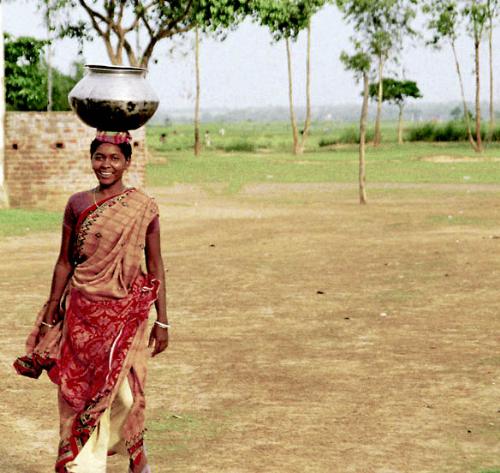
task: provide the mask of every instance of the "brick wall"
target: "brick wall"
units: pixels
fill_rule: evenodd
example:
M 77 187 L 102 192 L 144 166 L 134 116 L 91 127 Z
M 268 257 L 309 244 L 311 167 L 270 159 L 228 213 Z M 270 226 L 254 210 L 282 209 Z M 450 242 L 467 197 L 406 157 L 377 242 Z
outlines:
M 7 112 L 5 119 L 5 182 L 11 207 L 42 208 L 60 210 L 69 196 L 75 192 L 95 187 L 97 181 L 91 169 L 89 151 L 90 144 L 95 135 L 95 130 L 82 123 L 73 112 Z M 133 148 L 132 163 L 124 179 L 127 185 L 143 187 L 144 183 L 146 155 L 145 142 L 145 129 L 131 131 Z

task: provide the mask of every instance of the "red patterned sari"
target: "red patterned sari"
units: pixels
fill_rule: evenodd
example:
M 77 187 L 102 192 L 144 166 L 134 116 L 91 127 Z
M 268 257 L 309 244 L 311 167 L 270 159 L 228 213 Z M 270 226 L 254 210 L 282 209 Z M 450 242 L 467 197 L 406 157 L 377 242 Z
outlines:
M 59 387 L 60 439 L 59 452 L 55 470 L 59 473 L 67 472 L 66 465 L 77 457 L 97 426 L 101 416 L 111 405 L 121 384 L 127 380 L 133 395 L 133 403 L 121 428 L 121 437 L 134 463 L 139 463 L 143 448 L 144 414 L 145 404 L 144 393 L 147 353 L 147 319 L 150 308 L 157 296 L 158 283 L 141 270 L 141 260 L 144 252 L 147 226 L 159 213 L 153 200 L 138 190 L 131 189 L 90 207 L 81 214 L 76 230 L 75 255 L 76 265 L 62 302 L 64 318 L 36 344 L 44 309 L 39 314 L 33 331 L 27 341 L 27 355 L 16 360 L 14 365 L 18 373 L 37 378 L 44 368 Z

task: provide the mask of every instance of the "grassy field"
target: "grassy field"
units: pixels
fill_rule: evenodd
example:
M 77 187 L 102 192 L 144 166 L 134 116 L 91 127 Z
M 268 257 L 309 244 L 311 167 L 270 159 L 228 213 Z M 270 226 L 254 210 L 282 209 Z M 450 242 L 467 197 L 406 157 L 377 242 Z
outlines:
M 289 127 L 284 124 L 250 124 L 226 126 L 223 137 L 217 131 L 222 125 L 207 126 L 213 136 L 211 148 L 206 148 L 200 158 L 194 158 L 191 148 L 192 138 L 192 127 L 186 125 L 169 128 L 151 127 L 148 132 L 148 141 L 153 157 L 147 169 L 148 184 L 154 186 L 172 185 L 177 183 L 204 184 L 220 183 L 226 192 L 233 193 L 250 183 L 266 182 L 271 183 L 301 183 L 320 182 L 353 183 L 357 182 L 358 160 L 356 145 L 338 145 L 327 148 L 318 146 L 318 142 L 326 137 L 341 133 L 348 125 L 340 126 L 334 130 L 319 124 L 314 128 L 305 153 L 297 157 L 290 153 L 291 144 Z M 500 146 L 495 143 L 480 155 L 475 154 L 467 143 L 412 143 L 399 146 L 395 143 L 394 124 L 384 124 L 386 143 L 378 148 L 369 148 L 367 158 L 367 178 L 369 183 L 437 183 L 458 184 L 462 183 L 489 184 L 498 182 L 497 172 Z M 244 143 L 253 143 L 257 147 L 252 151 L 245 151 Z M 160 142 L 160 133 L 168 133 L 165 144 Z M 238 151 L 238 142 L 242 151 Z
M 334 183 L 353 184 L 357 183 L 358 157 L 356 145 L 339 145 L 321 148 L 318 144 L 321 140 L 339 136 L 346 131 L 356 127 L 352 124 L 334 124 L 314 123 L 305 153 L 297 157 L 290 153 L 291 145 L 290 125 L 284 123 L 249 123 L 221 124 L 215 123 L 204 125 L 202 131 L 208 130 L 211 136 L 211 147 L 205 147 L 200 158 L 195 158 L 192 151 L 193 132 L 190 124 L 179 124 L 166 127 L 148 126 L 147 137 L 150 159 L 146 169 L 148 186 L 156 187 L 171 186 L 177 184 L 196 184 L 209 191 L 234 195 L 248 184 L 265 183 Z M 396 145 L 396 123 L 383 123 L 384 144 L 377 148 L 368 147 L 367 156 L 367 172 L 368 190 L 371 183 L 408 184 L 494 184 L 499 182 L 500 143 L 491 145 L 480 155 L 475 154 L 467 143 L 412 143 Z M 52 230 L 60 224 L 58 214 L 43 211 L 1 210 L 0 215 L 0 236 L 25 234 L 31 231 Z M 164 144 L 159 140 L 162 133 L 167 135 Z M 219 134 L 223 127 L 224 135 Z

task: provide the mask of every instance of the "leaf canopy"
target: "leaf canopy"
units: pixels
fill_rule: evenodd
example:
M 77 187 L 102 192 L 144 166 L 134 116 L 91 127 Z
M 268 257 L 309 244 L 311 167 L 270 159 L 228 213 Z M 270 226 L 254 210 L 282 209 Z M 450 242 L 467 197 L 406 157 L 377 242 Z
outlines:
M 422 98 L 422 95 L 415 81 L 407 80 L 400 80 L 392 78 L 383 78 L 382 83 L 383 90 L 382 95 L 382 101 L 394 103 L 398 105 L 402 104 L 409 98 Z M 373 99 L 377 99 L 379 82 L 369 84 L 369 96 Z

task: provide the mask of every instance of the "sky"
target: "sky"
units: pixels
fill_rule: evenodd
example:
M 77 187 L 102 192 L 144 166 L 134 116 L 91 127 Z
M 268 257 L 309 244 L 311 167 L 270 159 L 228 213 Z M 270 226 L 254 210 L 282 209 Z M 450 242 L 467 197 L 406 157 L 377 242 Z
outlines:
M 288 106 L 288 83 L 285 45 L 282 41 L 274 44 L 268 30 L 246 20 L 222 42 L 208 37 L 203 38 L 200 51 L 202 96 L 201 105 L 203 109 L 224 108 L 234 109 L 251 107 Z M 348 104 L 360 102 L 360 87 L 354 81 L 351 73 L 345 71 L 339 59 L 341 51 L 352 51 L 349 39 L 353 32 L 333 6 L 327 6 L 315 15 L 312 22 L 311 92 L 313 106 Z M 189 33 L 173 53 L 169 52 L 173 44 L 168 40 L 160 43 L 154 55 L 157 62 L 150 64 L 148 78 L 159 96 L 162 110 L 191 108 L 194 102 L 194 67 L 193 36 Z M 447 102 L 460 100 L 460 92 L 451 50 L 445 46 L 440 52 L 427 48 L 422 40 L 406 45 L 401 66 L 392 71 L 400 73 L 404 70 L 405 78 L 417 81 L 426 102 Z M 34 1 L 20 0 L 2 4 L 4 30 L 16 36 L 29 35 L 41 38 L 46 37 L 42 14 L 36 8 Z M 303 32 L 292 46 L 294 87 L 294 99 L 298 106 L 305 105 L 305 74 L 306 38 Z M 458 42 L 459 55 L 464 76 L 467 100 L 474 101 L 473 48 L 470 38 L 465 37 Z M 55 65 L 64 72 L 68 72 L 73 61 L 77 59 L 78 47 L 74 41 L 64 40 L 55 43 Z M 102 41 L 98 38 L 84 47 L 84 62 L 92 64 L 109 64 Z M 482 99 L 488 99 L 487 48 L 486 42 L 481 50 L 483 74 Z M 500 94 L 500 77 L 494 91 L 497 98 Z M 499 71 L 500 57 L 494 57 L 495 69 Z

